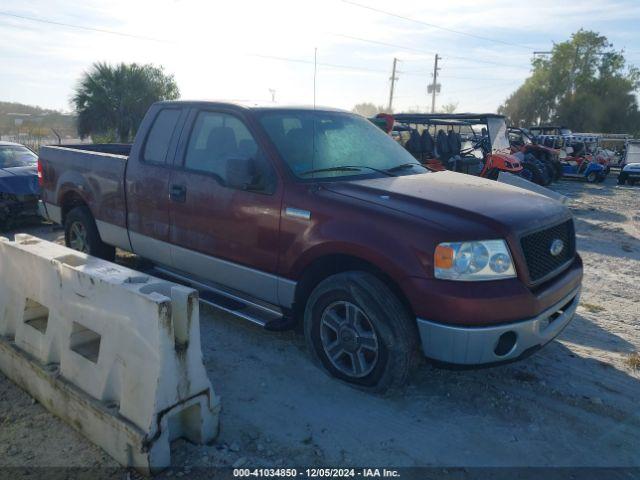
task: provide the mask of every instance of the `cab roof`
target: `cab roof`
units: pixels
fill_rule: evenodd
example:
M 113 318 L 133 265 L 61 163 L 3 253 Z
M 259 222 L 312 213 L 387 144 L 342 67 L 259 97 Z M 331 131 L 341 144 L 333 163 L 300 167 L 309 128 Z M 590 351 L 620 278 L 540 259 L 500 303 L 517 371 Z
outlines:
M 211 100 L 174 100 L 170 101 L 165 101 L 157 102 L 153 105 L 178 105 L 196 108 L 201 108 L 212 107 L 260 111 L 264 110 L 277 111 L 318 111 L 329 112 L 352 113 L 345 110 L 331 107 L 307 105 L 282 105 L 270 103 L 258 103 L 239 101 Z

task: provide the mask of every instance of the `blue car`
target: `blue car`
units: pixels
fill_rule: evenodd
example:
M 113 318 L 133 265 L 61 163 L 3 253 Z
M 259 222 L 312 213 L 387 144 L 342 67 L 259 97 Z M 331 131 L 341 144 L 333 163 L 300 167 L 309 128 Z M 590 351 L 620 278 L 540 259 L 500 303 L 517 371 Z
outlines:
M 6 142 L 0 142 L 0 229 L 7 229 L 18 220 L 27 217 L 33 217 L 38 215 L 38 205 L 40 191 L 37 172 L 37 155 L 25 146 L 16 143 Z
M 568 178 L 574 178 L 583 179 L 590 183 L 601 182 L 605 180 L 607 173 L 602 165 L 596 162 L 591 161 L 587 158 L 583 158 L 581 162 L 571 158 L 561 161 L 563 177 Z

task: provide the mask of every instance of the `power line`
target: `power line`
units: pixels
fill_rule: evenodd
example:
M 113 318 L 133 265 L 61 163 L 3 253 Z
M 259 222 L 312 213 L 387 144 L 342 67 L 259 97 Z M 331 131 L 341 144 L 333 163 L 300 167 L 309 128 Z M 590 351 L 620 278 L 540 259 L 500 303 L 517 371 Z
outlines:
M 317 62 L 317 65 L 332 68 L 369 72 L 385 74 L 388 74 L 388 71 L 376 69 L 372 69 L 364 67 L 357 67 L 346 65 L 327 63 L 321 62 Z M 275 60 L 293 63 L 310 64 L 314 64 L 313 60 L 296 59 L 296 58 L 278 56 L 258 54 L 247 54 L 248 56 L 272 60 Z
M 336 36 L 367 43 L 400 49 L 428 55 L 435 55 L 436 52 L 428 51 L 407 46 L 358 37 L 342 34 L 332 34 Z M 496 66 L 502 66 L 512 68 L 526 69 L 529 70 L 529 68 L 518 65 L 508 64 L 486 60 L 482 60 L 475 58 L 445 54 L 445 57 L 451 59 L 460 60 Z
M 168 41 L 154 38 L 120 32 L 98 28 L 90 27 L 44 19 L 22 15 L 12 13 L 4 11 L 0 11 L 0 15 L 28 21 L 41 23 L 60 26 L 82 30 L 102 33 L 120 36 L 124 37 L 133 38 L 149 41 L 165 43 L 170 43 Z
M 441 92 L 445 95 L 456 95 L 462 93 L 481 91 L 493 90 L 497 91 L 507 87 L 506 86 L 507 84 L 511 84 L 517 82 L 522 82 L 519 80 L 511 80 L 504 83 L 505 87 L 498 85 L 496 89 L 495 81 L 493 85 L 487 85 L 483 87 L 476 87 L 468 89 L 459 90 L 451 92 Z M 499 82 L 502 83 L 504 82 Z
M 365 5 L 349 0 L 341 0 L 345 3 L 361 8 L 408 21 L 452 33 L 482 40 L 525 49 L 529 50 L 533 50 L 533 48 L 529 46 L 500 40 L 488 37 L 478 35 L 449 28 L 415 19 Z

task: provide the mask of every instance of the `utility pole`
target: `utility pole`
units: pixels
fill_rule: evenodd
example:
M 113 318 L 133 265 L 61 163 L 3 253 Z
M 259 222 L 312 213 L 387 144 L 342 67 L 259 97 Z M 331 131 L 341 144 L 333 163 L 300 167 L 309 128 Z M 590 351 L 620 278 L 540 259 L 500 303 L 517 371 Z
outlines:
M 436 93 L 440 90 L 437 82 L 437 78 L 439 69 L 438 64 L 439 59 L 441 59 L 437 53 L 435 56 L 434 65 L 433 80 L 432 89 L 432 98 L 431 113 L 435 113 L 435 105 Z
M 392 74 L 390 78 L 391 83 L 390 86 L 390 93 L 388 105 L 388 109 L 389 113 L 392 113 L 393 99 L 395 83 L 398 79 L 396 75 L 397 58 L 394 58 L 393 61 Z

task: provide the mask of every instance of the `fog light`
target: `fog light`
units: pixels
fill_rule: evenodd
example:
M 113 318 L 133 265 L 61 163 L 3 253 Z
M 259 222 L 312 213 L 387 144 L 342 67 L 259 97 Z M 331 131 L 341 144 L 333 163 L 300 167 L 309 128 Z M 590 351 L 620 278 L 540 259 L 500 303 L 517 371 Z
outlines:
M 504 333 L 500 336 L 496 346 L 493 352 L 498 356 L 502 356 L 506 355 L 511 352 L 515 345 L 517 339 L 517 335 L 514 331 L 509 331 Z

